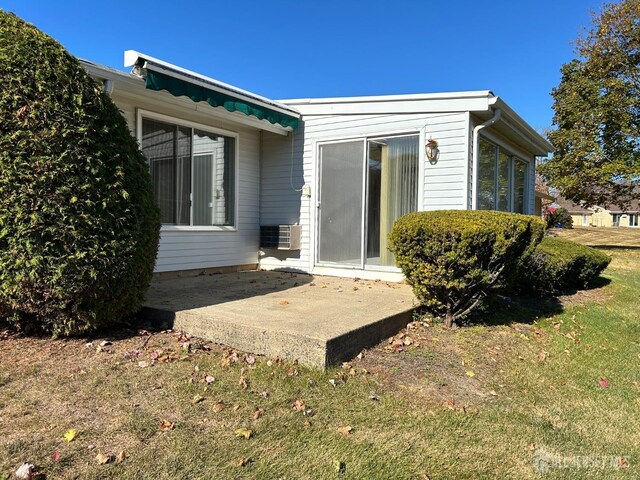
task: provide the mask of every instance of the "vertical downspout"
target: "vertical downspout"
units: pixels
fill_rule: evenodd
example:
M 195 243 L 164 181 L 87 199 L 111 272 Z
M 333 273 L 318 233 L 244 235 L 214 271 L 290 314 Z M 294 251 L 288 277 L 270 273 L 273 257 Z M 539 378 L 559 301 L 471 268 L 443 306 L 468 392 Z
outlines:
M 472 189 L 472 210 L 477 210 L 477 204 L 478 176 L 477 177 L 479 160 L 479 133 L 483 128 L 491 126 L 501 118 L 501 109 L 497 108 L 494 112 L 494 116 L 482 124 L 474 127 L 473 132 L 473 167 L 472 176 L 473 180 Z

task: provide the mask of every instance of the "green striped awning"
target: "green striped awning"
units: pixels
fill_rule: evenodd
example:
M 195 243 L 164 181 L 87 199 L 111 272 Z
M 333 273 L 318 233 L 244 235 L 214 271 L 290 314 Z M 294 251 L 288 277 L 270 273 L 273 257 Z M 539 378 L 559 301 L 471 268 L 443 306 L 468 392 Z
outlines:
M 299 122 L 298 118 L 252 102 L 196 84 L 147 68 L 146 75 L 146 88 L 157 91 L 165 90 L 177 97 L 185 96 L 196 102 L 204 101 L 214 107 L 223 107 L 230 112 L 239 111 L 249 116 L 253 116 L 261 120 L 266 120 L 273 124 L 279 125 L 285 128 L 297 129 Z

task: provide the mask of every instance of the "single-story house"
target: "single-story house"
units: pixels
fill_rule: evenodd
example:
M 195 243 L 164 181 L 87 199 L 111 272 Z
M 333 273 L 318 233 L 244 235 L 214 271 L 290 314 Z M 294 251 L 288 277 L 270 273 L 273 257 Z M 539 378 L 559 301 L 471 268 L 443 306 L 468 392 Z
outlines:
M 155 268 L 157 272 L 193 272 L 250 269 L 277 269 L 360 278 L 401 279 L 401 274 L 387 248 L 387 235 L 395 219 L 411 211 L 446 209 L 491 209 L 534 214 L 535 157 L 550 153 L 553 147 L 499 97 L 488 91 L 338 98 L 310 98 L 275 101 L 134 51 L 126 51 L 125 66 L 134 68 L 130 74 L 82 60 L 84 68 L 103 84 L 123 114 L 149 162 L 156 198 L 162 214 L 161 240 Z
M 640 203 L 636 200 L 632 201 L 626 210 L 617 205 L 609 205 L 608 207 L 594 206 L 590 207 L 578 205 L 571 201 L 562 197 L 558 197 L 554 204 L 559 208 L 565 208 L 572 217 L 574 226 L 615 227 L 627 227 L 636 228 L 640 226 Z

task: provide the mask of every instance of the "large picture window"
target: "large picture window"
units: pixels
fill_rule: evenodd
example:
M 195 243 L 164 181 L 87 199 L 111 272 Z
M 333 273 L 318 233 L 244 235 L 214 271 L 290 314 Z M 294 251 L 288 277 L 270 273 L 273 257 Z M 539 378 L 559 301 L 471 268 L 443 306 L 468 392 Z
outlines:
M 478 186 L 477 195 L 477 209 L 482 210 L 490 210 L 509 211 L 519 213 L 528 213 L 527 203 L 528 193 L 528 163 L 510 154 L 496 145 L 480 138 L 479 147 L 479 169 L 477 177 Z
M 149 162 L 153 183 L 155 199 L 160 209 L 162 222 L 166 225 L 199 226 L 230 226 L 234 224 L 235 166 L 235 138 L 199 129 L 149 118 L 143 117 L 141 147 Z

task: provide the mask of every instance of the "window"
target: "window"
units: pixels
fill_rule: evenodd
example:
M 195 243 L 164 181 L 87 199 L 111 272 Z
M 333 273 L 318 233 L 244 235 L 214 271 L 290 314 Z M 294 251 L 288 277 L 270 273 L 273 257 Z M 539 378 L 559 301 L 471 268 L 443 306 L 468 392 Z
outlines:
M 479 169 L 477 177 L 478 184 L 477 195 L 477 209 L 484 210 L 493 210 L 508 211 L 520 213 L 528 213 L 528 163 L 510 154 L 498 146 L 483 139 L 479 141 Z
M 230 226 L 234 224 L 235 170 L 235 138 L 217 134 L 213 132 L 148 118 L 142 118 L 142 129 L 141 148 L 148 160 L 153 183 L 155 200 L 160 208 L 162 223 L 166 225 L 199 226 Z
M 612 214 L 612 226 L 614 227 L 618 227 L 620 226 L 620 222 L 622 215 L 623 214 Z
M 629 226 L 632 227 L 638 227 L 640 224 L 640 214 L 630 214 L 629 217 Z

